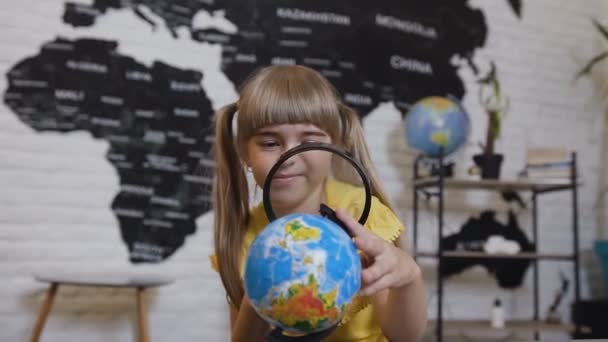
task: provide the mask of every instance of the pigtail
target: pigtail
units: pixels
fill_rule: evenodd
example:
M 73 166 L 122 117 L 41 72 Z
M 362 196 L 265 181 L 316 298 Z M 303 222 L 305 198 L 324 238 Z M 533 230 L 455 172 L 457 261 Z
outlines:
M 363 128 L 356 112 L 346 105 L 339 103 L 339 110 L 343 125 L 341 140 L 345 144 L 344 148 L 352 153 L 355 158 L 360 161 L 371 183 L 373 195 L 377 197 L 382 203 L 394 212 L 394 210 L 385 191 L 382 186 L 377 172 L 373 164 L 365 138 Z M 359 175 L 341 158 L 336 158 L 334 161 L 335 176 L 340 180 L 353 184 L 362 184 Z M 398 238 L 394 242 L 397 247 L 404 248 L 404 246 Z
M 244 236 L 249 218 L 249 203 L 248 184 L 238 152 L 232 130 L 233 118 L 237 110 L 237 104 L 233 103 L 218 110 L 215 115 L 215 143 L 213 149 L 213 155 L 216 167 L 213 184 L 214 226 L 214 246 L 222 282 L 227 292 L 228 299 L 235 308 L 239 308 L 244 292 L 241 282 L 240 271 L 240 263 Z
M 342 135 L 341 139 L 345 144 L 344 148 L 352 153 L 355 158 L 360 161 L 366 172 L 370 180 L 373 190 L 373 195 L 377 197 L 383 204 L 392 209 L 390 202 L 382 186 L 370 156 L 366 141 L 365 142 L 364 132 L 357 114 L 353 109 L 339 102 L 339 109 L 343 124 Z M 337 178 L 352 184 L 362 184 L 358 174 L 349 166 L 350 172 L 346 171 L 343 166 L 338 166 Z

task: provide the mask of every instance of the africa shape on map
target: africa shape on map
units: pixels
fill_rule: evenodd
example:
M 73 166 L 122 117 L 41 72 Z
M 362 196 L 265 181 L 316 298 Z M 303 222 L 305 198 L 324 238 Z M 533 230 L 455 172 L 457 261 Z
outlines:
M 213 174 L 213 165 L 210 161 L 213 107 L 201 82 L 204 76 L 200 70 L 186 70 L 157 61 L 151 67 L 116 52 L 121 36 L 112 41 L 91 38 L 71 40 L 49 37 L 37 55 L 20 60 L 7 73 L 8 85 L 3 102 L 27 125 L 37 131 L 89 131 L 94 138 L 107 140 L 111 145 L 106 157 L 119 174 L 120 186 L 111 206 L 118 220 L 123 240 L 127 244 L 131 262 L 159 262 L 171 256 L 196 229 L 195 219 L 211 209 L 209 185 Z M 398 0 L 332 2 L 316 0 L 306 1 L 164 0 L 94 0 L 91 5 L 66 2 L 63 22 L 76 27 L 93 26 L 98 17 L 114 11 L 131 10 L 140 18 L 153 26 L 157 24 L 145 16 L 148 11 L 162 18 L 166 29 L 174 33 L 180 27 L 187 27 L 193 41 L 220 45 L 222 49 L 221 70 L 236 88 L 253 71 L 261 66 L 273 64 L 302 64 L 317 69 L 330 80 L 341 94 L 345 103 L 356 109 L 363 118 L 382 102 L 391 102 L 404 113 L 412 102 L 425 96 L 450 94 L 460 99 L 464 94 L 464 86 L 456 71 L 463 65 L 475 66 L 472 60 L 476 49 L 484 45 L 487 29 L 483 13 L 478 9 L 471 8 L 466 0 Z M 195 21 L 199 13 L 221 16 L 237 28 L 233 32 Z M 513 9 L 519 14 L 520 1 L 510 0 Z

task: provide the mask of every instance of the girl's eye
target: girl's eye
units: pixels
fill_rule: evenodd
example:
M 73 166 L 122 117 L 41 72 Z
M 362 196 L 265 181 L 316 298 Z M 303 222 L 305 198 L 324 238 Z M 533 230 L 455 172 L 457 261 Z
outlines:
M 310 135 L 312 136 L 304 137 L 301 142 L 302 143 L 325 143 L 330 141 L 330 140 L 328 136 L 320 135 Z
M 266 149 L 270 149 L 279 146 L 279 144 L 277 141 L 267 140 L 268 141 L 263 141 L 259 142 L 259 144 L 262 148 Z

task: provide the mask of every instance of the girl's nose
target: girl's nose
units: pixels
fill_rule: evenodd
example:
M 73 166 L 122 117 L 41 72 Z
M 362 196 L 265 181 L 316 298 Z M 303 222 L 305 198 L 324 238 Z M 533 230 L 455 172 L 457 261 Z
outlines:
M 294 161 L 295 156 L 293 157 L 292 157 L 287 160 L 281 165 L 281 169 L 287 168 L 291 166 L 295 163 L 295 159 Z

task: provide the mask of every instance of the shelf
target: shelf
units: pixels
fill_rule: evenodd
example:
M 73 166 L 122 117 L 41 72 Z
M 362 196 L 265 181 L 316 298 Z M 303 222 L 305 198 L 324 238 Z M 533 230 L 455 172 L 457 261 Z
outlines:
M 502 191 L 506 190 L 529 191 L 544 192 L 570 189 L 573 185 L 569 179 L 526 179 L 504 180 L 478 179 L 468 179 L 464 178 L 460 179 L 448 178 L 444 178 L 444 187 L 450 189 L 467 189 L 490 190 L 495 190 Z M 439 185 L 439 177 L 426 177 L 413 180 L 414 189 L 420 189 L 436 187 Z
M 490 321 L 478 320 L 444 320 L 443 323 L 444 330 L 453 331 L 471 330 L 493 332 L 533 332 L 537 331 L 558 332 L 572 332 L 576 329 L 573 324 L 565 323 L 548 323 L 543 321 L 523 320 L 505 321 L 505 328 L 494 328 L 490 325 Z M 429 321 L 427 327 L 427 331 L 433 331 L 437 321 Z M 582 332 L 588 332 L 591 330 L 587 327 L 581 326 L 580 328 Z
M 489 258 L 512 259 L 539 259 L 562 260 L 573 260 L 574 256 L 569 254 L 538 253 L 523 252 L 516 254 L 490 254 L 482 252 L 468 251 L 445 251 L 441 254 L 443 258 L 474 258 L 485 259 Z M 435 252 L 419 252 L 414 255 L 420 257 L 428 257 L 437 258 L 437 253 Z
M 519 260 L 530 261 L 535 265 L 539 260 L 568 262 L 572 264 L 574 282 L 573 301 L 577 302 L 581 299 L 580 288 L 580 269 L 579 232 L 578 189 L 583 183 L 577 172 L 577 154 L 573 151 L 570 166 L 570 177 L 562 178 L 530 178 L 484 179 L 474 176 L 443 177 L 433 176 L 415 177 L 412 181 L 414 220 L 413 228 L 414 242 L 413 255 L 418 258 L 433 258 L 439 261 L 437 267 L 441 268 L 444 263 L 459 261 L 480 261 Z M 445 250 L 445 244 L 441 243 L 437 249 L 431 247 L 420 252 L 417 239 L 420 231 L 418 219 L 419 201 L 428 201 L 433 197 L 439 201 L 432 210 L 436 212 L 437 236 L 441 239 L 444 234 L 445 211 L 451 201 L 463 199 L 445 194 L 454 191 L 468 191 L 487 191 L 499 193 L 512 192 L 529 192 L 531 204 L 532 228 L 535 233 L 531 242 L 539 248 L 541 242 L 537 235 L 538 227 L 539 194 L 563 191 L 571 197 L 572 209 L 571 216 L 572 250 L 560 250 L 556 252 L 524 251 L 514 254 L 489 254 L 480 249 L 476 251 L 465 250 L 458 246 L 451 250 Z M 453 340 L 448 336 L 455 333 L 464 337 L 470 333 L 476 335 L 506 340 L 521 333 L 534 333 L 536 339 L 541 332 L 568 333 L 578 330 L 582 332 L 591 331 L 588 327 L 576 326 L 572 324 L 549 323 L 538 319 L 506 321 L 506 328 L 492 328 L 489 319 L 483 320 L 446 320 L 444 316 L 444 307 L 443 303 L 446 290 L 443 285 L 447 278 L 441 275 L 436 277 L 436 321 L 429 321 L 426 333 L 435 335 L 436 341 Z M 538 318 L 541 310 L 540 305 L 541 280 L 537 267 L 533 267 L 532 303 L 534 316 Z M 421 167 L 424 157 L 420 156 L 414 161 L 413 175 L 420 175 Z M 440 156 L 438 165 L 443 165 L 443 156 Z

